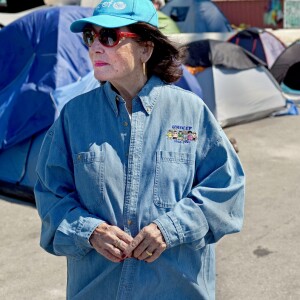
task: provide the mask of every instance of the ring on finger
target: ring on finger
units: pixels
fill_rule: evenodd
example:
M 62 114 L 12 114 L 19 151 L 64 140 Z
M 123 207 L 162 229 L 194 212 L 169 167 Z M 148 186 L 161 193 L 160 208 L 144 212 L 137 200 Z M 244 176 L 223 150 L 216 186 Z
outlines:
M 116 248 L 120 248 L 121 242 L 120 240 L 116 240 L 114 243 L 114 245 Z
M 145 251 L 148 256 L 152 256 L 153 254 L 153 253 L 146 250 L 147 251 Z

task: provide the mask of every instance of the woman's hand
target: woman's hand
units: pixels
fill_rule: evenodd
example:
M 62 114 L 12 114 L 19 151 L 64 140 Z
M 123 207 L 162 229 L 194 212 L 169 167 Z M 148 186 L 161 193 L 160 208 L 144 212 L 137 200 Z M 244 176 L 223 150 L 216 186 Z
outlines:
M 94 231 L 91 236 L 89 241 L 96 251 L 108 259 L 113 262 L 120 262 L 127 256 L 123 252 L 130 244 L 132 242 L 133 238 L 129 235 L 116 226 L 112 226 L 105 223 L 101 223 Z
M 166 248 L 167 246 L 164 239 L 163 235 L 158 227 L 155 223 L 152 223 L 142 229 L 138 234 L 131 242 L 125 250 L 124 253 L 127 257 L 134 257 L 140 260 L 143 260 L 150 263 L 156 260 Z

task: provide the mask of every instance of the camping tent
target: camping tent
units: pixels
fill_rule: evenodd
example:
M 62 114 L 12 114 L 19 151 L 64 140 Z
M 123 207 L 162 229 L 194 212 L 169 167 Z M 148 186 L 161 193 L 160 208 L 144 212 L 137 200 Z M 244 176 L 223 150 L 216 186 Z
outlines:
M 223 128 L 224 127 L 234 125 L 239 123 L 243 123 L 265 117 L 278 110 L 282 109 L 285 105 L 285 99 L 282 94 L 279 86 L 262 61 L 243 48 L 234 44 L 222 41 L 208 40 L 200 40 L 187 44 L 188 56 L 185 64 L 197 70 L 202 70 L 195 75 L 199 82 L 203 93 L 203 99 Z
M 173 19 L 162 12 L 161 11 L 157 11 L 158 17 L 159 28 L 163 33 L 167 35 L 170 34 L 176 34 L 180 33 L 180 31 L 176 23 Z
M 186 33 L 191 32 L 195 33 L 202 32 L 228 32 L 232 31 L 230 24 L 226 18 L 216 5 L 212 1 L 206 0 L 172 0 L 162 7 L 161 11 L 172 18 L 177 24 L 181 32 Z
M 33 188 L 37 178 L 35 171 L 38 155 L 46 130 L 32 135 L 31 137 L 5 150 L 0 153 L 0 192 L 29 200 L 34 202 Z M 99 82 L 95 79 L 92 70 L 80 80 L 70 84 L 58 88 L 50 93 L 51 98 L 55 106 L 57 115 L 58 115 L 64 105 L 71 99 L 82 93 L 87 92 L 99 86 Z
M 300 41 L 296 41 L 286 48 L 276 60 L 270 70 L 274 77 L 281 85 L 283 91 L 287 98 L 291 99 L 297 102 L 300 102 Z
M 262 60 L 267 63 L 268 68 L 270 68 L 278 56 L 283 52 L 286 47 L 283 42 L 269 31 L 260 28 L 252 27 L 239 31 L 228 40 L 230 42 L 238 45 L 246 49 L 255 55 Z
M 5 193 L 33 198 L 32 188 L 36 179 L 35 170 L 36 161 L 43 137 L 47 128 L 53 123 L 57 109 L 51 97 L 51 92 L 70 83 L 82 79 L 91 69 L 91 64 L 87 54 L 87 48 L 83 45 L 81 35 L 70 33 L 69 26 L 74 20 L 88 16 L 93 11 L 89 8 L 70 6 L 61 6 L 38 9 L 16 20 L 0 30 L 0 63 L 1 71 L 5 76 L 0 76 L 0 190 Z
M 0 62 L 1 72 L 6 75 L 0 77 L 0 151 L 29 138 L 34 134 L 45 129 L 51 125 L 54 119 L 55 110 L 49 93 L 58 87 L 71 83 L 79 79 L 90 71 L 91 66 L 86 47 L 82 42 L 80 34 L 71 34 L 69 30 L 70 24 L 77 19 L 88 16 L 92 13 L 91 9 L 78 6 L 62 6 L 39 9 L 11 23 L 0 30 L 0 39 L 1 43 L 0 54 Z

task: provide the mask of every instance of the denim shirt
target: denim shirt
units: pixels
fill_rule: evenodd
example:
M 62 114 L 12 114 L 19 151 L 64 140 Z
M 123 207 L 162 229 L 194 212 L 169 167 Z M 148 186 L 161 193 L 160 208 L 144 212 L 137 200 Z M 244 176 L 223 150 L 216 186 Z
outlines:
M 125 102 L 112 88 L 108 82 L 99 88 L 75 98 L 66 104 L 59 117 L 47 133 L 42 146 L 37 167 L 38 179 L 35 190 L 37 208 L 42 221 L 41 246 L 51 254 L 67 256 L 67 299 L 128 299 L 133 300 L 150 299 L 215 299 L 215 255 L 214 244 L 224 235 L 240 231 L 243 220 L 244 196 L 244 173 L 236 153 L 222 130 L 202 100 L 194 94 L 173 85 L 166 84 L 153 75 L 133 100 L 131 118 L 126 109 Z M 95 251 L 89 243 L 89 236 L 102 221 L 117 226 L 134 237 L 145 226 L 153 222 L 159 226 L 168 247 L 157 260 L 152 263 L 129 258 L 120 263 L 113 263 Z

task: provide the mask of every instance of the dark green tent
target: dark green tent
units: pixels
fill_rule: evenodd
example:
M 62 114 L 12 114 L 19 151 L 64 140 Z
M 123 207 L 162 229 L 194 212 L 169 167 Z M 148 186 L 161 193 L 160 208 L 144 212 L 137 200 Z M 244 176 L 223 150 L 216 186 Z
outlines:
M 159 28 L 163 33 L 167 35 L 170 34 L 175 34 L 180 33 L 180 31 L 175 21 L 174 21 L 168 16 L 160 11 L 157 11 L 158 15 Z

